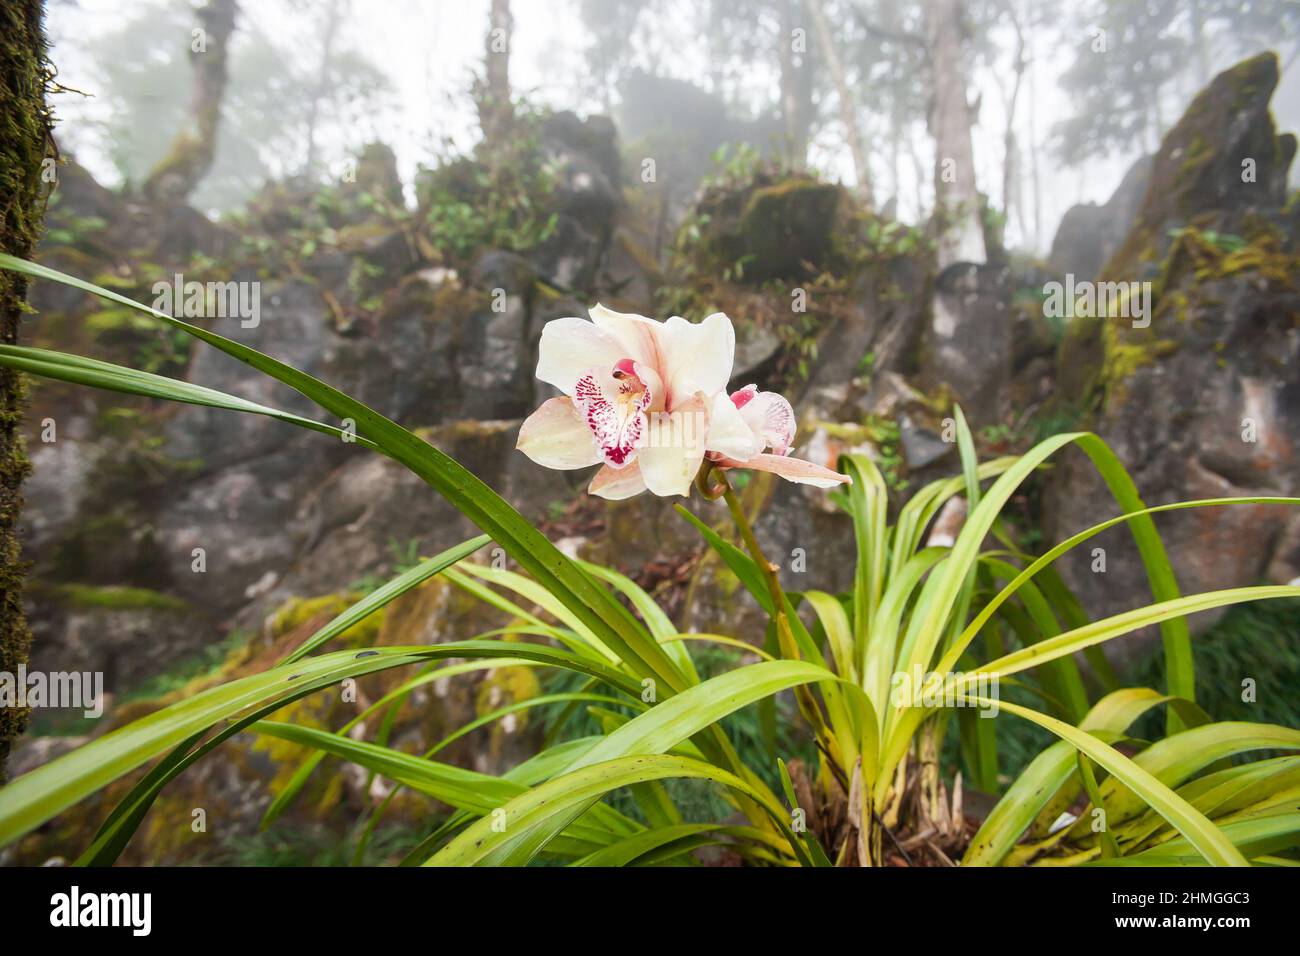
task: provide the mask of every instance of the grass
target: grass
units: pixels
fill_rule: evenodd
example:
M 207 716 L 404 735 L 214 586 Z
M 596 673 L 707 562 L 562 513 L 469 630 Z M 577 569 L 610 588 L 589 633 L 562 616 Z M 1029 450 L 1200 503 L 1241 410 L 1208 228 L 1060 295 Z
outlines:
M 217 846 L 202 864 L 241 867 L 338 867 L 352 865 L 373 866 L 396 863 L 410 845 L 417 843 L 436 828 L 432 821 L 421 826 L 405 823 L 392 823 L 379 826 L 368 840 L 361 861 L 354 861 L 353 841 L 340 838 L 338 831 L 323 824 L 285 824 L 255 835 L 235 837 Z

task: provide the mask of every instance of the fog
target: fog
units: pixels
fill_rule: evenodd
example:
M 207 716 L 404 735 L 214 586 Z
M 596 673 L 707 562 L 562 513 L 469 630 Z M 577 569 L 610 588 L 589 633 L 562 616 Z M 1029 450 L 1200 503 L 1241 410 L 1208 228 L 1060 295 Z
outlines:
M 242 5 L 233 44 L 230 86 L 245 95 L 225 105 L 227 126 L 212 178 L 196 199 L 213 212 L 229 211 L 247 199 L 265 177 L 299 172 L 304 159 L 304 138 L 278 122 L 288 99 L 319 71 L 327 19 L 339 18 L 330 55 L 340 62 L 339 85 L 322 91 L 327 102 L 317 135 L 322 159 L 336 166 L 368 140 L 392 146 L 408 185 L 418 166 L 472 147 L 480 131 L 469 87 L 483 62 L 489 0 L 260 0 Z M 724 104 L 736 135 L 760 139 L 744 122 L 780 115 L 779 3 L 621 2 L 617 0 L 516 0 L 511 6 L 510 81 L 513 94 L 541 107 L 587 114 L 612 111 L 626 129 L 639 123 L 625 108 L 629 83 L 642 74 L 685 81 Z M 969 5 L 978 35 L 969 76 L 975 167 L 980 189 L 1002 209 L 1008 104 L 1014 88 L 1019 29 L 1023 35 L 1024 68 L 1012 125 L 1016 143 L 1013 200 L 1005 237 L 1010 244 L 1043 254 L 1065 209 L 1077 202 L 1104 202 L 1138 154 L 1154 150 L 1156 130 L 1110 139 L 1103 154 L 1084 157 L 1057 126 L 1091 107 L 1074 99 L 1061 82 L 1104 29 L 1108 49 L 1095 57 L 1126 57 L 1136 60 L 1161 45 L 1122 21 L 1119 4 L 1010 0 Z M 63 145 L 103 183 L 121 186 L 161 155 L 182 120 L 192 10 L 185 0 L 69 0 L 50 5 L 51 53 L 66 91 L 54 97 Z M 896 49 L 920 42 L 915 4 L 858 0 L 824 4 L 840 46 L 880 203 L 896 198 L 898 216 L 910 222 L 923 218 L 932 204 L 933 144 L 926 131 L 924 77 L 900 72 Z M 1187 3 L 1163 3 L 1161 36 L 1174 47 L 1169 54 L 1150 53 L 1169 75 L 1151 105 L 1163 133 L 1210 73 L 1270 45 L 1277 47 L 1285 70 L 1273 104 L 1282 130 L 1294 128 L 1298 111 L 1293 11 L 1284 19 L 1280 4 L 1219 4 L 1195 33 Z M 802 69 L 814 73 L 807 164 L 828 177 L 853 185 L 855 172 L 836 94 L 811 23 L 801 8 L 790 23 L 805 31 Z M 1273 5 L 1279 28 L 1259 35 Z M 890 105 L 910 85 L 911 104 Z M 684 111 L 672 121 L 690 125 L 690 109 Z M 344 78 L 365 88 L 340 90 Z M 130 116 L 129 142 L 121 125 Z

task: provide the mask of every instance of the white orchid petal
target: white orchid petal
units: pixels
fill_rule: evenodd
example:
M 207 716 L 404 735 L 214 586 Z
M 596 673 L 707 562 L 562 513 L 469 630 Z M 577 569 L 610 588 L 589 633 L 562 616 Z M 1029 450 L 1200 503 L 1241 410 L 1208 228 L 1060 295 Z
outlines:
M 646 485 L 641 473 L 639 463 L 634 460 L 624 469 L 613 469 L 606 465 L 599 470 L 588 486 L 588 493 L 610 500 L 621 500 L 632 497 L 646 490 Z
M 775 455 L 787 454 L 793 442 L 797 428 L 793 408 L 782 395 L 772 392 L 757 392 L 752 385 L 747 387 L 732 395 L 733 402 L 739 402 L 740 415 L 760 439 L 763 448 L 771 448 Z
M 689 495 L 692 484 L 703 460 L 708 429 L 708 408 L 702 395 L 698 394 L 669 413 L 657 413 L 652 439 L 637 453 L 640 470 L 648 489 L 657 496 Z
M 665 382 L 668 387 L 670 408 L 674 397 L 684 397 L 700 391 L 710 396 L 725 389 L 732 373 L 735 349 L 735 334 L 731 321 L 723 312 L 712 314 L 696 325 L 678 316 L 670 317 L 665 326 L 665 335 L 668 345 L 667 353 L 668 375 Z
M 539 465 L 558 470 L 568 470 L 586 467 L 601 462 L 603 456 L 587 426 L 574 403 L 568 397 L 556 397 L 544 403 L 522 424 L 517 441 L 517 448 Z
M 664 404 L 664 383 L 654 368 L 639 362 L 633 361 L 633 373 L 642 383 L 649 394 L 649 399 L 645 406 L 647 412 L 662 409 Z
M 539 345 L 539 355 L 536 375 L 539 380 L 555 386 L 571 397 L 577 380 L 593 366 L 608 369 L 627 355 L 618 342 L 588 321 L 574 316 L 549 321 L 543 328 Z
M 766 445 L 756 432 L 745 420 L 725 391 L 716 395 L 711 406 L 706 450 L 737 460 L 744 461 L 763 451 Z
M 628 357 L 652 369 L 667 383 L 667 354 L 664 336 L 664 324 L 636 314 L 619 313 L 598 304 L 589 309 L 589 313 L 596 328 L 609 339 L 616 343 L 621 352 L 619 358 Z
M 725 460 L 718 463 L 728 467 L 740 467 L 777 474 L 786 480 L 800 484 L 805 484 L 820 488 L 832 488 L 840 484 L 851 483 L 849 476 L 831 470 L 808 461 L 781 455 L 760 454 L 744 462 Z

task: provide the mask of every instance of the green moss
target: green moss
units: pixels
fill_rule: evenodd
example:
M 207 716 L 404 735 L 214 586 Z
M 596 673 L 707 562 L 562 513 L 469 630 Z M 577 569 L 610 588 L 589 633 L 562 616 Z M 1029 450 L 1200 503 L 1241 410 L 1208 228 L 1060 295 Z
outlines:
M 1279 237 L 1274 233 L 1262 235 L 1242 248 L 1223 255 L 1218 263 L 1217 277 L 1226 277 L 1249 273 L 1288 289 L 1295 289 L 1296 276 L 1300 274 L 1300 257 L 1286 251 Z
M 271 639 L 279 638 L 318 618 L 328 620 L 343 612 L 358 600 L 359 595 L 349 592 L 328 594 L 310 598 L 292 598 L 274 613 L 269 628 Z M 384 621 L 385 611 L 381 610 L 370 615 L 341 634 L 335 640 L 347 647 L 371 646 L 375 644 Z
M 1120 383 L 1129 377 L 1139 368 L 1151 363 L 1152 357 L 1143 346 L 1132 344 L 1115 344 L 1108 349 L 1104 377 L 1104 381 L 1109 385 Z
M 514 432 L 517 426 L 513 422 L 500 420 L 457 419 L 458 420 L 434 427 L 428 431 L 443 442 L 472 442 L 494 438 L 504 432 Z
M 1165 289 L 1172 288 L 1189 271 L 1201 282 L 1249 274 L 1286 289 L 1294 289 L 1300 257 L 1288 249 L 1289 244 L 1273 223 L 1266 220 L 1247 220 L 1245 236 L 1228 235 L 1192 227 L 1182 228 L 1173 232 L 1174 240 L 1161 267 L 1155 290 L 1157 298 Z
M 1147 335 L 1122 337 L 1118 327 L 1112 321 L 1102 325 L 1103 340 L 1105 344 L 1104 362 L 1098 380 L 1108 401 L 1122 394 L 1123 385 L 1137 370 L 1177 351 L 1179 344 L 1172 339 L 1160 339 Z
M 838 192 L 835 187 L 807 177 L 793 176 L 782 182 L 755 190 L 748 202 L 744 218 L 761 211 L 766 207 L 783 206 L 792 201 L 802 201 L 805 197 L 809 202 L 832 196 L 838 197 Z
M 1204 136 L 1198 133 L 1194 137 L 1185 154 L 1185 158 L 1180 171 L 1180 175 L 1186 177 L 1195 176 L 1200 167 L 1211 161 L 1214 155 L 1214 150 Z
M 779 276 L 794 277 L 804 272 L 804 262 L 819 264 L 830 250 L 833 218 L 840 198 L 839 187 L 807 178 L 792 177 L 784 181 L 754 190 L 748 199 L 740 218 L 739 238 L 750 261 L 744 271 L 758 280 Z
M 1154 336 L 1150 329 L 1169 326 L 1165 320 L 1186 323 L 1203 297 L 1202 286 L 1219 280 L 1245 276 L 1285 289 L 1296 289 L 1296 276 L 1300 274 L 1300 257 L 1289 250 L 1287 242 L 1272 223 L 1260 220 L 1247 222 L 1246 236 L 1229 236 L 1192 227 L 1175 230 L 1172 243 L 1152 286 L 1152 328 L 1129 330 L 1105 320 L 1099 323 L 1103 352 L 1102 366 L 1096 382 L 1110 398 L 1135 371 L 1177 350 L 1178 342 Z
M 49 595 L 55 600 L 69 607 L 85 609 L 136 610 L 145 609 L 178 612 L 187 610 L 189 606 L 183 599 L 146 588 L 114 586 L 98 586 L 75 584 L 65 584 L 50 588 L 40 587 L 40 591 Z

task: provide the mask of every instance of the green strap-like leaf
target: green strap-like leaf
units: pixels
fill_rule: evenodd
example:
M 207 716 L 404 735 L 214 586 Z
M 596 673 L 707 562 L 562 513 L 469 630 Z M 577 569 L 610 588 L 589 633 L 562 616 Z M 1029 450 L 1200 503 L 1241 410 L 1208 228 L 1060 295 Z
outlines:
M 779 660 L 754 664 L 724 673 L 658 704 L 615 729 L 575 759 L 566 770 L 566 776 L 593 765 L 636 754 L 643 755 L 665 753 L 737 710 L 782 690 L 817 681 L 840 681 L 827 667 L 809 662 Z M 539 821 L 526 846 L 535 853 L 569 820 L 562 814 L 545 821 Z M 760 793 L 764 807 L 775 804 L 775 798 L 751 771 L 745 769 L 746 793 Z M 526 858 L 514 858 L 514 862 L 527 862 Z
M 342 392 L 289 365 L 204 328 L 179 320 L 107 289 L 49 268 L 7 255 L 0 255 L 0 267 L 74 287 L 136 310 L 196 338 L 296 390 L 339 419 L 355 422 L 357 434 L 426 481 L 495 541 L 550 592 L 555 595 L 641 676 L 656 678 L 665 697 L 683 688 L 686 680 L 661 647 L 604 588 L 597 584 L 500 496 L 459 463 L 419 437 Z
M 1043 571 L 1059 557 L 1080 544 L 1110 528 L 1141 516 L 1149 516 L 1165 512 L 1196 508 L 1250 504 L 1271 504 L 1300 505 L 1300 498 L 1252 496 L 1253 497 L 1201 499 L 1151 507 L 1125 513 L 1092 526 L 1066 539 L 1032 562 L 983 607 L 938 665 L 939 672 L 947 672 L 956 666 L 957 661 L 987 621 L 991 619 L 1004 602 L 1014 596 L 1021 585 Z
M 476 815 L 485 815 L 528 791 L 516 782 L 405 753 L 364 741 L 359 741 L 318 728 L 270 721 L 261 721 L 253 727 L 254 731 L 308 747 L 316 748 L 369 769 L 385 777 L 432 796 L 454 807 L 467 810 Z M 569 834 L 597 845 L 606 845 L 616 838 L 617 831 L 601 823 L 601 816 L 614 813 L 609 807 L 601 807 L 585 820 L 574 824 Z
M 304 657 L 402 595 L 488 544 L 492 539 L 487 535 L 480 535 L 452 547 L 397 576 L 339 614 L 283 659 L 282 663 L 291 663 Z
M 16 779 L 0 790 L 0 845 L 4 847 L 73 804 L 154 757 L 228 719 L 239 719 L 245 712 L 276 701 L 285 702 L 304 685 L 326 686 L 341 680 L 404 665 L 445 658 L 518 658 L 532 659 L 596 676 L 629 693 L 639 696 L 640 686 L 623 674 L 550 646 L 502 641 L 465 641 L 431 646 L 388 647 L 362 651 L 335 652 L 280 666 L 212 688 L 158 711 L 95 740 Z
M 917 664 L 927 671 L 947 631 L 946 626 L 982 544 L 1008 500 L 1023 481 L 1051 456 L 1071 443 L 1087 454 L 1121 509 L 1134 514 L 1128 524 L 1142 558 L 1154 598 L 1161 601 L 1173 600 L 1180 592 L 1162 542 L 1128 473 L 1112 450 L 1093 433 L 1071 433 L 1052 436 L 1029 450 L 1000 476 L 969 515 L 952 549 L 952 556 L 933 573 L 922 591 L 923 614 L 914 624 L 918 636 L 909 658 L 901 663 L 907 671 Z M 1160 620 L 1167 663 L 1168 693 L 1194 701 L 1194 673 L 1189 634 L 1183 617 L 1171 616 Z M 1171 730 L 1182 729 L 1176 714 L 1169 717 Z M 899 719 L 899 711 L 893 710 L 891 724 Z M 960 642 L 960 636 L 949 653 L 950 657 Z M 946 667 L 955 665 L 956 656 Z
M 1041 713 L 1004 701 L 998 701 L 995 706 L 1036 723 L 1065 740 L 1139 795 L 1145 803 L 1167 820 L 1188 840 L 1190 845 L 1210 864 L 1225 866 L 1249 866 L 1248 861 L 1219 828 L 1156 777 L 1092 734 Z M 969 694 L 966 699 L 981 706 L 993 706 L 995 701 Z
M 1202 593 L 1165 601 L 1112 616 L 1066 632 L 1013 652 L 980 667 L 975 674 L 966 675 L 966 679 L 975 680 L 978 676 L 1006 676 L 1079 651 L 1148 626 L 1202 611 L 1249 601 L 1300 597 L 1300 587 L 1278 585 L 1237 588 Z
M 1170 787 L 1178 786 L 1197 772 L 1221 759 L 1256 750 L 1300 750 L 1300 730 L 1274 725 L 1250 722 L 1224 721 L 1193 728 L 1154 743 L 1134 759 L 1137 764 Z M 1102 786 L 1102 795 L 1110 807 L 1113 822 L 1117 824 L 1133 816 L 1143 808 L 1141 794 L 1130 791 L 1118 780 L 1107 780 Z
M 340 428 L 234 396 L 206 387 L 90 358 L 40 348 L 3 344 L 0 348 L 0 365 L 48 378 L 139 396 L 263 416 L 340 438 L 353 438 Z M 356 443 L 374 448 L 369 442 L 358 439 Z
M 756 828 L 712 823 L 687 823 L 655 828 L 636 833 L 573 862 L 572 867 L 616 867 L 634 865 L 647 858 L 654 858 L 661 863 L 664 855 L 655 852 L 691 838 L 712 835 L 737 837 L 782 850 L 782 845 L 765 832 Z M 683 847 L 682 852 L 686 852 L 705 842 L 722 842 L 719 840 L 709 840 Z
M 610 791 L 640 783 L 671 778 L 695 778 L 717 782 L 761 805 L 791 843 L 795 842 L 779 805 L 741 778 L 708 763 L 686 757 L 660 754 L 637 754 L 582 767 L 540 785 L 500 806 L 497 811 L 476 821 L 427 861 L 426 865 L 439 866 L 496 865 L 520 865 L 532 859 L 556 835 Z
M 380 711 L 405 699 L 414 690 L 429 683 L 464 673 L 510 666 L 538 666 L 533 662 L 516 659 L 499 659 L 491 661 L 473 661 L 452 663 L 427 670 L 390 691 L 353 718 L 335 732 L 344 735 Z M 265 829 L 272 825 L 293 802 L 315 770 L 327 755 L 324 751 L 317 750 L 304 760 L 284 787 L 273 798 L 260 823 L 260 828 Z

